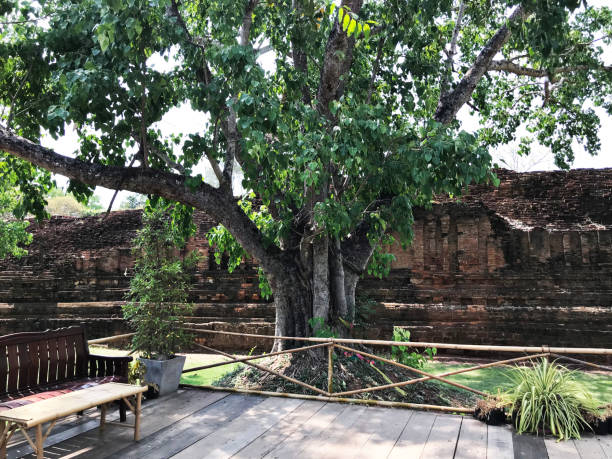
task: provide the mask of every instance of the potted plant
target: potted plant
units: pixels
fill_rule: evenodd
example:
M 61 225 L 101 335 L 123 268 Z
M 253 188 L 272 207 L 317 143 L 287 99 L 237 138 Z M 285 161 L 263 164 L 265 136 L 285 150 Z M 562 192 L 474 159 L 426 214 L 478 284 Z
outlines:
M 176 355 L 180 350 L 187 346 L 192 338 L 183 329 L 185 315 L 191 313 L 192 305 L 188 303 L 189 271 L 198 262 L 195 251 L 183 258 L 177 256 L 178 249 L 184 246 L 185 238 L 172 222 L 172 216 L 165 210 L 148 206 L 143 215 L 143 227 L 138 232 L 133 249 L 135 257 L 134 275 L 130 283 L 130 290 L 127 296 L 128 302 L 123 308 L 124 317 L 134 329 L 133 348 L 140 352 L 140 360 L 145 368 L 143 381 L 151 387 L 153 392 L 159 395 L 164 395 L 177 389 L 185 360 L 184 356 Z

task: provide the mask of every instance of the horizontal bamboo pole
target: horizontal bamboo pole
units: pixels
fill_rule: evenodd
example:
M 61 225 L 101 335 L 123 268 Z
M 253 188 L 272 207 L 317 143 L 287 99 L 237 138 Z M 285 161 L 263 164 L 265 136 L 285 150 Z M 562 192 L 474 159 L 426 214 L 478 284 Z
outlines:
M 517 362 L 546 356 L 550 354 L 538 354 L 500 361 L 452 371 L 436 375 L 436 376 L 440 378 L 490 367 L 505 365 L 509 363 Z M 372 392 L 392 388 L 402 387 L 433 379 L 428 376 L 426 377 L 416 378 L 411 380 L 368 388 L 353 390 L 334 394 L 337 395 L 352 395 L 365 392 Z M 342 346 L 336 346 L 340 348 Z
M 612 355 L 612 349 L 604 348 L 575 348 L 540 346 L 508 346 L 486 345 L 477 345 L 442 343 L 416 342 L 398 342 L 386 340 L 375 340 L 328 338 L 302 337 L 292 337 L 268 335 L 263 335 L 193 328 L 183 328 L 186 330 L 204 333 L 230 335 L 275 340 L 289 340 L 321 343 L 328 342 L 347 344 L 356 344 L 390 346 L 400 346 L 420 348 L 434 347 L 440 349 L 470 350 L 477 351 L 508 352 L 547 353 L 572 354 Z
M 278 397 L 300 399 L 313 400 L 325 402 L 334 402 L 360 404 L 389 407 L 395 407 L 425 410 L 472 414 L 475 410 L 471 408 L 418 404 L 405 402 L 382 401 L 374 400 L 345 398 L 331 396 L 315 396 L 311 395 L 282 393 L 263 391 L 234 388 L 228 388 L 205 385 L 200 386 L 187 384 L 181 384 L 181 387 L 186 387 L 195 389 L 242 393 Z
M 580 364 L 586 365 L 595 368 L 607 371 L 612 371 L 612 368 L 607 366 L 597 364 L 588 362 L 578 359 L 572 358 L 565 356 L 553 353 L 551 353 L 551 355 L 557 358 L 569 361 Z
M 101 344 L 109 342 L 116 341 L 134 336 L 136 334 L 134 333 L 127 333 L 129 334 L 124 334 L 116 335 L 108 337 L 100 338 L 98 339 L 88 340 L 88 345 L 97 344 Z
M 270 369 L 246 360 L 245 364 L 252 366 L 261 370 L 275 375 L 296 384 L 320 394 L 328 396 L 328 393 L 311 385 L 308 384 Z M 233 356 L 222 351 L 217 350 L 213 348 L 196 343 L 194 343 L 198 346 L 205 349 L 225 356 L 230 358 L 234 358 Z
M 197 371 L 225 365 L 235 363 L 243 363 L 247 361 L 254 360 L 262 358 L 275 356 L 290 353 L 298 352 L 306 350 L 329 346 L 326 342 L 325 343 L 313 345 L 297 348 L 271 353 L 254 356 L 243 357 L 239 358 L 235 358 L 231 360 L 225 361 L 187 369 L 183 370 L 182 373 L 185 373 Z
M 475 393 L 482 396 L 487 397 L 486 393 L 469 387 L 455 382 L 444 379 L 440 377 L 406 365 L 400 363 L 389 359 L 372 354 L 336 344 L 336 347 L 352 352 L 385 362 L 414 372 L 440 381 L 447 384 Z M 357 390 L 338 393 L 335 395 L 348 395 L 364 391 L 362 388 Z M 375 388 L 369 388 L 370 390 Z

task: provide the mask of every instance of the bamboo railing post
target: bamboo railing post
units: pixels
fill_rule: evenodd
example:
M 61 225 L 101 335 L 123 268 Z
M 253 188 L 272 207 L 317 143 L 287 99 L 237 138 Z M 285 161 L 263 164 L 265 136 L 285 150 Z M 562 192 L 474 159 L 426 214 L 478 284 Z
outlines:
M 328 347 L 328 392 L 330 395 L 333 394 L 333 353 L 335 345 L 334 346 L 333 340 L 332 342 Z

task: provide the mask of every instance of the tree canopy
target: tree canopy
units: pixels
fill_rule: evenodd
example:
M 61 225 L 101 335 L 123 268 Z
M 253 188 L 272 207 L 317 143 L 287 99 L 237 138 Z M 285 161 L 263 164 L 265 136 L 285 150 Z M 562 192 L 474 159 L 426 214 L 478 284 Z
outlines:
M 520 139 L 521 153 L 527 153 L 534 139 L 551 150 L 559 167 L 568 167 L 573 158 L 572 142 L 578 141 L 593 155 L 599 150 L 597 106 L 612 114 L 612 68 L 602 61 L 603 46 L 611 44 L 612 11 L 572 0 L 440 0 L 343 0 L 339 2 L 307 0 L 88 0 L 31 2 L 1 1 L 0 102 L 4 109 L 0 131 L 0 170 L 13 169 L 21 189 L 34 197 L 46 175 L 31 165 L 70 177 L 72 193 L 85 198 L 96 185 L 158 196 L 206 211 L 224 226 L 215 241 L 238 256 L 247 253 L 259 262 L 275 295 L 278 333 L 307 333 L 310 317 L 353 317 L 355 284 L 370 260 L 385 261 L 380 238 L 392 230 L 404 242 L 410 241 L 413 205 L 428 205 L 437 193 L 459 195 L 470 182 L 494 181 L 489 150 L 517 139 L 519 126 L 525 126 L 530 136 Z M 158 128 L 164 114 L 183 103 L 208 117 L 200 132 L 185 137 Z M 79 145 L 74 160 L 39 146 L 42 130 L 61 137 L 69 123 L 78 131 Z M 479 130 L 465 132 L 456 115 L 465 106 L 482 121 Z M 243 172 L 242 187 L 251 194 L 235 200 L 232 182 L 238 168 Z M 209 163 L 219 184 L 208 183 L 201 172 L 202 163 Z M 290 284 L 303 288 L 304 304 L 296 304 Z M 162 56 L 174 64 L 169 71 L 153 64 Z

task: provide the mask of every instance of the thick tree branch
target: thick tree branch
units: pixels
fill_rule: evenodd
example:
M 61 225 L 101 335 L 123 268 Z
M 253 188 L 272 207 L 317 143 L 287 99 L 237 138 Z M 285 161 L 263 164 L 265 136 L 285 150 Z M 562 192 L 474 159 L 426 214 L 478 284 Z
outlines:
M 243 22 L 242 26 L 240 30 L 240 42 L 241 46 L 247 46 L 249 43 L 250 29 L 251 29 L 253 14 L 254 10 L 259 2 L 258 0 L 249 0 L 243 17 Z
M 5 128 L 0 126 L 0 150 L 54 173 L 60 174 L 91 186 L 101 186 L 111 189 L 122 189 L 146 195 L 153 194 L 202 210 L 225 226 L 245 249 L 251 255 L 259 262 L 266 271 L 283 272 L 282 252 L 275 246 L 270 246 L 264 243 L 263 235 L 238 205 L 235 199 L 223 189 L 213 187 L 203 182 L 194 189 L 187 185 L 185 176 L 148 168 L 130 168 L 90 163 L 61 155 L 49 149 L 14 134 Z
M 366 104 L 370 104 L 374 88 L 375 79 L 378 72 L 380 68 L 380 63 L 385 42 L 385 38 L 384 36 L 379 39 L 377 50 L 377 54 L 373 66 L 369 84 L 366 102 Z
M 239 134 L 237 128 L 237 124 L 236 113 L 232 107 L 228 107 L 228 117 L 222 122 L 223 129 L 227 144 L 225 154 L 224 165 L 222 174 L 223 176 L 223 181 L 221 182 L 221 186 L 227 186 L 231 191 L 232 185 L 233 165 L 238 153 L 239 145 Z
M 595 67 L 587 65 L 578 65 L 559 67 L 548 69 L 537 69 L 519 65 L 509 60 L 497 60 L 490 63 L 488 67 L 488 71 L 496 71 L 512 73 L 521 76 L 527 76 L 537 78 L 542 78 L 547 77 L 554 83 L 557 76 L 568 73 L 572 73 L 580 71 L 591 70 L 597 70 L 612 71 L 612 66 L 601 66 Z
M 171 0 L 171 4 L 168 8 L 169 16 L 176 18 L 178 24 L 187 36 L 188 43 L 202 50 L 203 55 L 206 50 L 205 42 L 202 39 L 193 37 L 186 24 L 179 10 L 179 3 L 175 0 Z M 203 81 L 207 86 L 212 80 L 212 73 L 207 62 L 204 62 L 202 67 L 203 73 Z
M 498 53 L 511 36 L 511 31 L 508 24 L 521 21 L 527 17 L 527 13 L 523 6 L 519 5 L 512 13 L 507 20 L 507 23 L 499 29 L 487 43 L 477 57 L 472 66 L 454 89 L 446 93 L 442 93 L 434 117 L 436 121 L 446 124 L 451 122 L 455 117 L 460 108 L 471 98 L 472 94 L 478 83 L 488 68 L 495 55 Z
M 174 161 L 164 152 L 155 147 L 155 145 L 147 141 L 146 144 L 148 150 L 164 162 L 169 169 L 174 169 L 181 173 L 181 174 L 185 174 L 185 170 L 183 166 L 179 164 Z M 140 143 L 141 136 L 142 135 L 132 131 L 132 138 L 136 141 Z M 128 167 L 132 167 L 133 161 L 132 162 Z M 134 159 L 137 159 L 138 154 Z
M 352 50 L 349 49 L 351 41 L 354 45 L 354 40 L 350 40 L 342 28 L 338 21 L 334 21 L 334 25 L 330 33 L 326 47 L 317 96 L 317 107 L 319 111 L 329 119 L 333 119 L 329 106 L 330 102 L 336 99 L 341 88 L 341 78 L 344 73 L 350 69 L 352 57 Z M 358 14 L 362 5 L 362 0 L 344 0 L 341 6 L 348 6 L 353 13 Z
M 302 78 L 306 79 L 302 87 L 302 101 L 309 106 L 311 103 L 311 95 L 309 86 L 307 82 L 308 66 L 307 55 L 301 48 L 295 35 L 299 30 L 299 26 L 296 25 L 291 38 L 292 56 L 294 67 L 302 73 Z M 301 8 L 299 0 L 292 0 L 292 8 L 299 12 Z
M 458 38 L 461 28 L 465 5 L 463 0 L 461 0 L 454 27 L 449 48 L 447 52 L 446 73 L 443 77 L 441 85 L 441 92 L 444 93 L 448 92 L 450 80 L 454 66 L 454 55 L 455 57 Z
M 368 237 L 368 233 L 371 228 L 367 222 L 362 221 L 351 234 L 348 238 L 341 242 L 341 250 L 343 257 L 343 265 L 355 274 L 360 276 L 364 273 L 371 256 L 373 252 L 373 248 Z
M 261 56 L 265 54 L 274 50 L 274 47 L 271 45 L 266 45 L 261 47 L 256 50 L 257 57 Z

